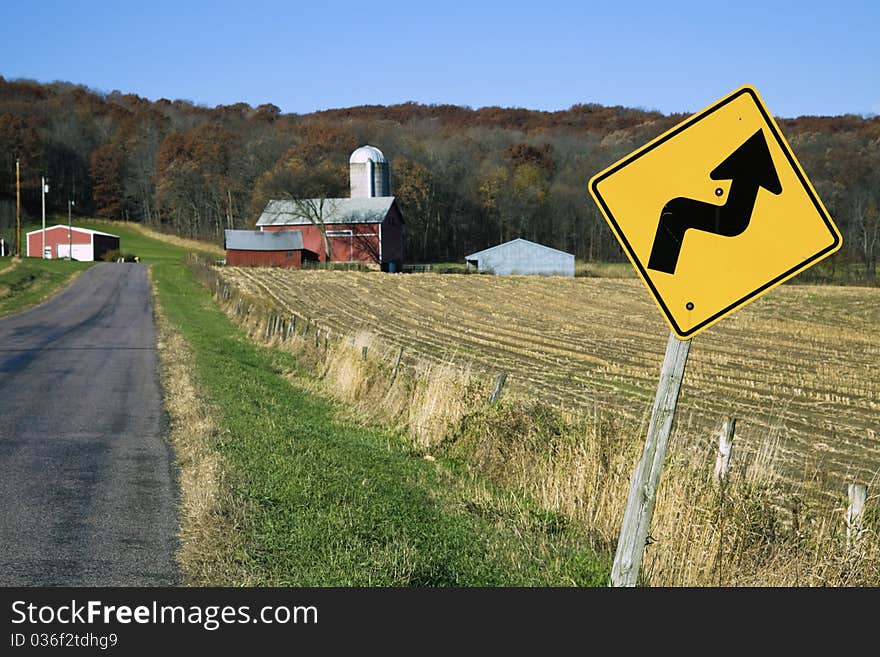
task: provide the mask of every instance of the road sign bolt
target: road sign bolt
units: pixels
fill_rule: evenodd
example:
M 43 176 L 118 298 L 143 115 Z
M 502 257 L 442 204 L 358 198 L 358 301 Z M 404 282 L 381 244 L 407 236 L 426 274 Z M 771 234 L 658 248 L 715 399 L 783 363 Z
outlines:
M 723 195 L 723 189 L 719 187 L 715 189 L 715 195 L 719 197 Z
M 692 302 L 687 302 L 686 307 L 686 309 L 690 311 L 694 309 L 694 303 Z

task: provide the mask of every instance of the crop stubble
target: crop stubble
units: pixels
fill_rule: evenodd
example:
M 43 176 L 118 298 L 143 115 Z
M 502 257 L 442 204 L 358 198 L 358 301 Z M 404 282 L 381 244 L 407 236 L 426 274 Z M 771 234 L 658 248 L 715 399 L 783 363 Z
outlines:
M 637 417 L 647 414 L 655 391 L 668 330 L 640 283 L 635 280 L 473 276 L 432 274 L 384 275 L 377 273 L 241 268 L 222 268 L 222 276 L 246 292 L 271 299 L 289 311 L 311 318 L 338 334 L 372 333 L 383 345 L 400 346 L 428 360 L 461 362 L 490 375 L 506 369 L 511 390 L 575 409 L 611 404 L 616 411 Z M 775 440 L 792 473 L 825 472 L 839 487 L 841 479 L 870 480 L 880 467 L 880 375 L 880 289 L 787 285 L 775 291 L 695 338 L 684 383 L 678 422 L 709 435 L 726 413 L 738 417 L 737 449 L 748 451 Z

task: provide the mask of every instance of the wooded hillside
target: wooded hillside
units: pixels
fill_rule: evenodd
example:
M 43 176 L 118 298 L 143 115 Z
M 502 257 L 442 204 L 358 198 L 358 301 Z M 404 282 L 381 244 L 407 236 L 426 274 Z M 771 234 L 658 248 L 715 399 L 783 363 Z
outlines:
M 407 222 L 407 260 L 412 261 L 460 261 L 465 254 L 519 236 L 569 251 L 586 260 L 621 260 L 624 256 L 586 191 L 587 180 L 597 171 L 685 118 L 627 108 L 585 104 L 554 112 L 489 107 L 477 109 L 447 105 L 366 106 L 300 115 L 282 114 L 277 106 L 240 104 L 207 108 L 186 101 L 150 100 L 118 92 L 105 94 L 72 84 L 6 80 L 0 77 L 0 236 L 13 240 L 15 219 L 15 160 L 20 158 L 25 216 L 37 218 L 40 212 L 39 176 L 49 177 L 48 213 L 66 213 L 68 199 L 75 200 L 74 213 L 141 222 L 184 236 L 221 240 L 222 229 L 251 227 L 269 198 L 348 194 L 348 155 L 366 142 L 380 148 L 390 160 L 393 193 L 398 197 Z M 876 262 L 880 244 L 880 117 L 847 116 L 780 119 L 781 127 L 845 237 L 845 249 L 834 257 L 838 264 L 856 263 L 868 278 L 876 281 Z

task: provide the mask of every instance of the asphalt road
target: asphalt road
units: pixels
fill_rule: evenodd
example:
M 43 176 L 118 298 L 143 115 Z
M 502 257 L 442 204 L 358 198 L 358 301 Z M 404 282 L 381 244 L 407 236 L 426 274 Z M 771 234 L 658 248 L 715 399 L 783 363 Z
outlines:
M 165 440 L 166 423 L 157 368 L 156 337 L 146 265 L 107 263 L 88 268 L 68 289 L 41 306 L 0 320 L 0 585 L 140 586 L 177 584 L 174 554 L 177 547 L 176 483 L 172 452 Z

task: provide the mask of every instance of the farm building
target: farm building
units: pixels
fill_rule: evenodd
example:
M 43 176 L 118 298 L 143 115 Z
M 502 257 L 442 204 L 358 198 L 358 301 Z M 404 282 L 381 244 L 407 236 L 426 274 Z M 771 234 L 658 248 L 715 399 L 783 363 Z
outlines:
M 45 257 L 49 259 L 66 258 L 72 255 L 72 259 L 80 261 L 91 261 L 100 260 L 107 252 L 121 249 L 119 236 L 85 228 L 73 227 L 69 230 L 66 225 L 56 225 L 45 229 Z M 26 253 L 28 257 L 42 257 L 43 253 L 43 229 L 26 233 Z
M 318 261 L 317 253 L 304 248 L 302 231 L 295 230 L 266 232 L 260 231 L 233 230 L 225 230 L 226 265 L 235 266 L 271 266 L 295 268 L 301 268 L 304 261 Z
M 548 275 L 573 277 L 575 256 L 571 254 L 520 238 L 465 256 L 469 271 L 472 264 L 478 271 L 500 275 Z
M 326 260 L 325 234 L 329 246 L 330 260 L 373 263 L 388 271 L 399 271 L 404 259 L 404 220 L 395 198 L 390 195 L 388 164 L 382 152 L 371 146 L 364 146 L 354 151 L 350 159 L 351 198 L 337 198 L 281 200 L 270 200 L 257 222 L 257 227 L 263 232 L 296 230 L 302 233 L 304 247 L 317 254 L 320 261 Z

